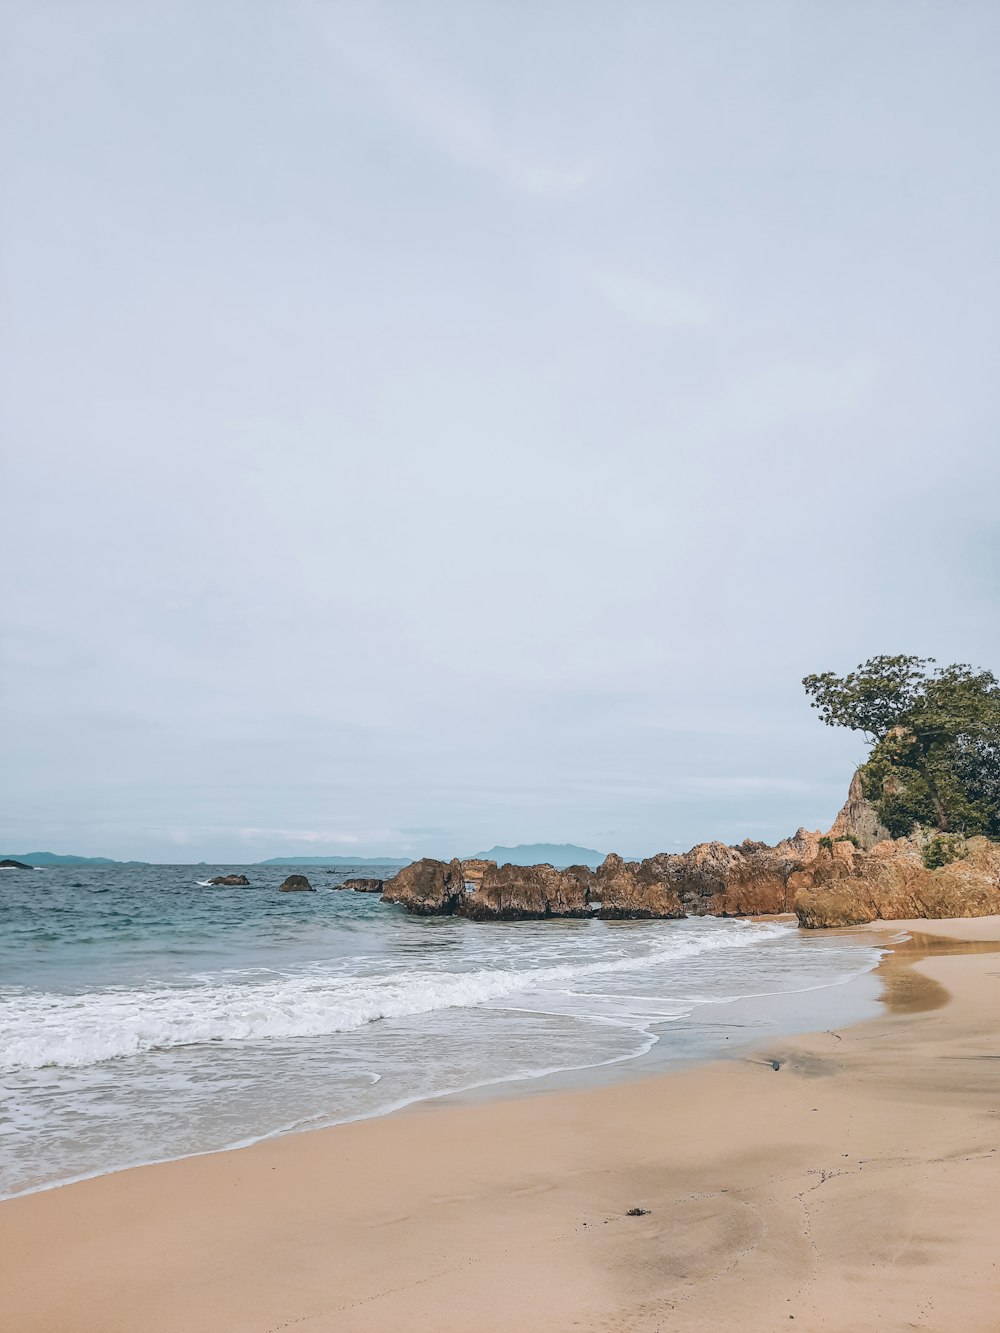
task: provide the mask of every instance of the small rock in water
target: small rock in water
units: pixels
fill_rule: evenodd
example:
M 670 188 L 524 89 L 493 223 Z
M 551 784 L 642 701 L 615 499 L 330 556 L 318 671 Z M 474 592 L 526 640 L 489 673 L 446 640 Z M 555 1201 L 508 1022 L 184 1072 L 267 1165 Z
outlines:
M 291 874 L 279 887 L 279 891 L 284 892 L 290 892 L 315 891 L 313 887 L 306 876 L 299 874 Z
M 249 886 L 249 881 L 245 875 L 241 874 L 232 874 L 215 877 L 207 882 L 213 886 Z

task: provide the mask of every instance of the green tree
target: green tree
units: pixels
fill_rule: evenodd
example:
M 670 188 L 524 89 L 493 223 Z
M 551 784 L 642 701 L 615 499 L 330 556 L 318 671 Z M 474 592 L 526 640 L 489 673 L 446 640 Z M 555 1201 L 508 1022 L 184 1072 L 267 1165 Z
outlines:
M 964 664 L 936 667 L 933 659 L 908 656 L 876 656 L 842 678 L 830 672 L 804 677 L 803 686 L 825 724 L 864 732 L 873 749 L 861 772 L 864 789 L 886 827 L 896 836 L 906 836 L 917 823 L 945 832 L 1000 834 L 1000 687 L 993 673 Z

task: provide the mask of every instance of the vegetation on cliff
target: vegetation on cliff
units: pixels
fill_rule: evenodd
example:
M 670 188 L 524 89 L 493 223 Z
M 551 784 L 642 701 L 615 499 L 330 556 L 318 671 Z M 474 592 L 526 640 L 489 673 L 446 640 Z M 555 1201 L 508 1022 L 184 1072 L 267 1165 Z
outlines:
M 872 803 L 880 821 L 894 837 L 908 837 L 918 825 L 945 834 L 983 835 L 1000 839 L 1000 685 L 992 672 L 959 663 L 937 668 L 933 660 L 908 656 L 875 656 L 841 678 L 830 672 L 805 677 L 802 684 L 825 724 L 864 732 L 873 748 L 861 772 L 864 794 Z

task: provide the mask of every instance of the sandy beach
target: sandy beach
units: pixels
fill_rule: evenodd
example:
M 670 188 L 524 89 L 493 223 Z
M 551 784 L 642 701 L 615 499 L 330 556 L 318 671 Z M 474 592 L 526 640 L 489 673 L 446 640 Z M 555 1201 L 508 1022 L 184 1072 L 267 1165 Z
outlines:
M 441 1101 L 386 1118 L 273 1140 L 245 1149 L 133 1169 L 0 1204 L 0 1326 L 15 1333 L 321 1333 L 582 1331 L 749 1330 L 995 1330 L 1000 1328 L 1000 1055 L 996 1027 L 1000 1006 L 1000 918 L 886 925 L 893 935 L 905 925 L 915 937 L 883 964 L 887 1000 L 883 1016 L 852 1028 L 785 1040 L 745 1058 L 621 1084 L 470 1105 Z

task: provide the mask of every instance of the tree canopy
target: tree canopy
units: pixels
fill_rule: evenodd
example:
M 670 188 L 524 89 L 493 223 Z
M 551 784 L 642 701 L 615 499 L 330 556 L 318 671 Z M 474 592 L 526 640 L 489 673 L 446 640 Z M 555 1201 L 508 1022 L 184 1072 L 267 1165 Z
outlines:
M 894 836 L 906 836 L 918 824 L 944 832 L 979 833 L 1000 838 L 1000 685 L 992 672 L 960 663 L 938 668 L 934 659 L 909 656 L 875 656 L 841 678 L 829 671 L 805 677 L 802 684 L 825 724 L 864 732 L 873 748 L 862 770 L 863 787 L 885 825 Z

